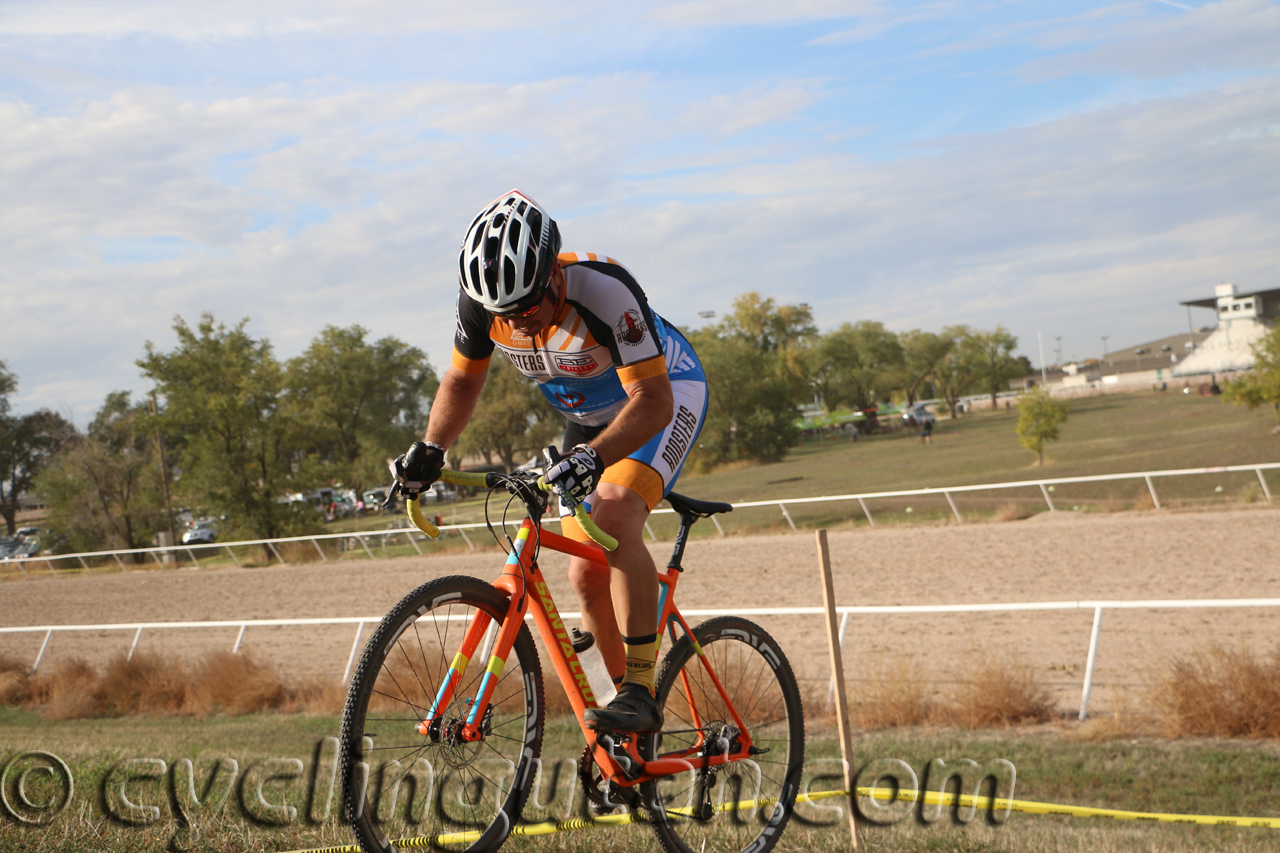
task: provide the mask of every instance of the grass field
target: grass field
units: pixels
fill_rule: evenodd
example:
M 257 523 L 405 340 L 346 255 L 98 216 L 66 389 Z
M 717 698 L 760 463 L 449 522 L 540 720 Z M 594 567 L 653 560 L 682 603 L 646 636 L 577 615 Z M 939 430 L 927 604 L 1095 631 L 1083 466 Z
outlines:
M 72 804 L 46 827 L 28 827 L 0 819 L 0 851 L 56 850 L 159 851 L 173 845 L 211 851 L 293 850 L 351 843 L 346 829 L 323 807 L 334 752 L 322 740 L 338 731 L 335 717 L 299 715 L 256 715 L 198 720 L 129 718 L 55 723 L 26 712 L 0 711 L 5 758 L 19 750 L 42 749 L 64 758 L 76 781 Z M 863 734 L 854 743 L 859 767 L 875 759 L 901 758 L 922 778 L 930 759 L 1007 759 L 1017 768 L 1016 799 L 1143 811 L 1259 817 L 1280 815 L 1273 793 L 1280 788 L 1280 747 L 1249 741 L 1161 741 L 1138 739 L 1093 744 L 1070 739 L 1065 728 L 1050 724 L 1029 729 L 979 733 L 923 729 Z M 1177 851 L 1274 849 L 1279 829 L 1159 825 L 1013 813 L 1003 826 L 990 827 L 980 818 L 963 827 L 946 818 L 926 825 L 913 816 L 891 827 L 868 827 L 866 849 L 912 851 Z M 569 764 L 581 752 L 581 738 L 571 721 L 562 718 L 549 721 L 538 802 L 526 815 L 537 820 L 577 815 Z M 594 829 L 537 839 L 511 839 L 505 849 L 603 853 L 658 849 L 646 827 Z M 846 825 L 827 800 L 820 807 L 800 805 L 777 850 L 848 850 Z M 826 724 L 810 724 L 806 781 L 812 791 L 837 789 L 838 749 L 833 731 Z M 161 759 L 171 775 L 184 757 L 194 763 L 197 794 L 207 809 L 191 808 L 185 775 L 179 769 L 177 795 L 170 794 L 171 777 L 133 759 Z M 159 808 L 157 820 L 130 825 L 119 819 L 130 814 L 120 799 L 121 784 L 130 803 Z M 231 785 L 228 764 L 205 790 L 216 762 L 233 757 L 239 769 Z M 215 817 L 206 807 L 227 789 L 226 803 Z M 174 801 L 186 804 L 189 824 L 176 821 Z M 272 778 L 293 771 L 280 759 L 297 759 L 297 778 Z M 291 819 L 279 812 L 280 804 L 298 809 Z M 32 784 L 28 796 L 40 800 L 39 784 Z M 150 768 L 157 778 L 140 778 Z
M 808 440 L 777 464 L 740 466 L 703 475 L 683 474 L 676 490 L 698 498 L 735 502 L 887 491 L 1156 470 L 1221 466 L 1280 461 L 1280 438 L 1269 434 L 1275 420 L 1267 410 L 1250 410 L 1224 404 L 1221 399 L 1170 392 L 1139 392 L 1074 399 L 1060 440 L 1047 446 L 1045 467 L 1016 440 L 1017 409 L 978 412 L 938 420 L 930 446 L 907 432 L 874 436 L 852 443 L 846 438 Z M 1200 507 L 1264 499 L 1255 474 L 1248 473 L 1161 479 L 1155 483 L 1164 508 Z M 1111 484 L 1072 484 L 1055 487 L 1053 497 L 1059 510 L 1115 511 L 1152 508 L 1144 482 L 1135 480 Z M 1047 509 L 1038 487 L 953 496 L 966 521 L 1022 517 Z M 879 524 L 954 523 L 944 496 L 871 500 L 869 507 Z M 798 526 L 836 528 L 867 523 L 857 502 L 791 506 L 791 517 Z M 789 529 L 777 507 L 742 509 L 720 519 L 725 531 L 750 533 Z M 407 527 L 406 515 L 374 513 L 329 524 L 323 533 L 352 533 Z M 427 506 L 429 515 L 438 510 L 446 524 L 484 521 L 484 500 Z M 404 532 L 390 538 L 366 537 L 367 548 L 377 556 L 405 556 L 417 553 Z M 356 536 L 322 542 L 327 560 L 362 559 L 367 552 Z M 469 545 L 455 532 L 434 542 L 414 537 L 423 553 L 469 550 Z M 322 559 L 312 542 L 280 546 L 287 562 L 315 562 Z M 673 514 L 653 516 L 650 527 L 659 538 L 673 539 L 677 524 Z M 239 560 L 247 566 L 266 562 L 260 547 L 238 549 Z M 232 565 L 224 550 L 199 559 L 202 566 Z M 486 548 L 493 540 L 482 528 L 468 533 L 474 545 Z M 716 535 L 711 524 L 695 527 L 694 536 Z M 111 573 L 120 569 L 109 558 L 96 568 Z M 1273 475 L 1272 494 L 1280 493 L 1280 476 Z M 63 569 L 77 571 L 81 567 L 64 562 Z

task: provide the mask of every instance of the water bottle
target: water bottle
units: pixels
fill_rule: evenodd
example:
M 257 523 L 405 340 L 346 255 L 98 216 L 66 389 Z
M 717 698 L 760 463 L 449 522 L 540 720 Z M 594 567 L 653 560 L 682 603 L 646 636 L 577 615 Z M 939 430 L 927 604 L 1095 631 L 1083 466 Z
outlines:
M 603 707 L 616 696 L 616 688 L 609 673 L 601 652 L 595 643 L 593 634 L 574 627 L 571 631 L 571 642 L 586 675 L 596 699 L 597 707 Z

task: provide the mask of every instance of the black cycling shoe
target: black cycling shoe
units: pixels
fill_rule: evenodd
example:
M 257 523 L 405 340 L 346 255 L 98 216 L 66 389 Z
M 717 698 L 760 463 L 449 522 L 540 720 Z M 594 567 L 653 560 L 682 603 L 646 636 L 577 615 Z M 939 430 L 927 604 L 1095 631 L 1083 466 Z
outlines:
M 600 731 L 639 733 L 656 732 L 663 726 L 663 712 L 657 700 L 644 685 L 636 683 L 625 683 L 619 687 L 617 694 L 605 708 L 584 710 L 583 719 L 588 727 Z

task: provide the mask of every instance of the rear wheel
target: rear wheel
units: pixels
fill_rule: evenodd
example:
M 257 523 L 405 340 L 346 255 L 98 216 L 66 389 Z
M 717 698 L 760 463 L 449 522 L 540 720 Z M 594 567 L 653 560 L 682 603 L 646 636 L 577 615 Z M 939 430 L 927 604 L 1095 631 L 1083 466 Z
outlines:
M 364 851 L 388 851 L 390 838 L 446 836 L 465 832 L 463 838 L 436 838 L 432 847 L 447 843 L 451 850 L 485 851 L 498 849 L 519 819 L 533 780 L 541 745 L 544 712 L 542 679 L 537 653 L 527 626 L 521 626 L 512 651 L 491 693 L 490 706 L 481 722 L 481 739 L 467 742 L 460 735 L 484 676 L 494 638 L 506 615 L 508 602 L 492 586 L 470 577 L 447 577 L 424 584 L 401 600 L 380 623 L 366 646 L 351 681 L 343 714 L 340 751 L 344 810 Z M 425 735 L 418 732 L 461 645 L 467 629 L 478 614 L 490 623 L 450 701 Z
M 804 722 L 800 693 L 789 663 L 769 634 L 753 623 L 737 617 L 716 617 L 696 627 L 693 633 L 700 651 L 725 690 L 722 697 L 693 642 L 683 636 L 665 656 L 657 681 L 657 696 L 664 705 L 665 722 L 661 734 L 645 736 L 641 743 L 644 757 L 682 757 L 690 763 L 691 770 L 645 784 L 643 795 L 656 836 L 667 853 L 739 853 L 764 853 L 774 846 L 792 814 L 801 778 L 804 754 Z M 749 738 L 752 756 L 716 767 L 704 766 L 710 756 L 738 753 Z M 736 709 L 741 727 L 728 708 Z

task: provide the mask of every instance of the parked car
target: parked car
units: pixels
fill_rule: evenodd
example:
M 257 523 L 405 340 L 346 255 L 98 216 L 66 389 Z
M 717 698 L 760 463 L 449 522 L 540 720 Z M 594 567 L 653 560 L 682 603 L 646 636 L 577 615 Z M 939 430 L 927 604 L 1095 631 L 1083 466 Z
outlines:
M 447 484 L 440 482 L 436 482 L 428 489 L 420 494 L 420 503 L 432 503 L 451 502 L 457 499 L 458 495 L 456 490 L 449 488 Z
M 198 544 L 213 543 L 216 538 L 216 522 L 212 519 L 199 519 L 192 522 L 188 529 L 182 536 L 182 544 Z
M 917 425 L 932 424 L 936 424 L 936 418 L 934 414 L 928 411 L 927 407 L 922 404 L 918 404 L 903 412 L 902 415 L 904 422 L 914 419 Z

